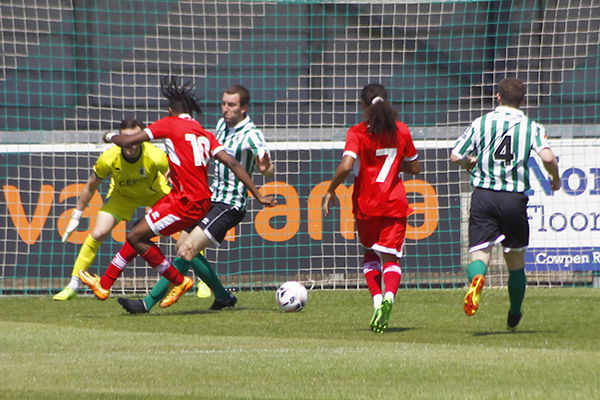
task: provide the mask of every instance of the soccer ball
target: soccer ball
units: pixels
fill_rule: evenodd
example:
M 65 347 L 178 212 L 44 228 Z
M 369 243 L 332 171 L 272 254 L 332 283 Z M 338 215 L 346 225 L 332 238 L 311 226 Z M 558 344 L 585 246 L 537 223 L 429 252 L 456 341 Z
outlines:
M 288 281 L 281 285 L 276 292 L 275 297 L 280 309 L 286 312 L 296 312 L 302 310 L 306 305 L 308 301 L 308 291 L 302 284 L 296 281 Z

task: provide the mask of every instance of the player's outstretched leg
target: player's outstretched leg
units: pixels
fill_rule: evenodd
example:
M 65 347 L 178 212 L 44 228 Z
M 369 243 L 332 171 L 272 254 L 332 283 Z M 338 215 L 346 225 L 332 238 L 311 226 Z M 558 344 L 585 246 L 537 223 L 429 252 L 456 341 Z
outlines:
M 220 310 L 229 307 L 229 308 L 234 307 L 237 302 L 237 298 L 227 291 L 210 265 L 204 256 L 199 254 L 192 259 L 191 263 L 195 273 L 208 287 L 214 294 L 215 299 L 209 310 Z M 197 297 L 201 297 L 199 293 Z
M 144 302 L 142 299 L 136 299 L 118 298 L 118 302 L 125 310 L 131 314 L 149 313 Z
M 193 287 L 193 281 L 189 276 L 184 276 L 181 284 L 172 286 L 170 290 L 161 302 L 160 305 L 161 308 L 166 308 L 177 302 L 182 295 L 186 292 Z
M 104 289 L 101 285 L 100 278 L 98 275 L 90 273 L 86 271 L 80 271 L 79 276 L 82 282 L 88 286 L 93 292 L 99 300 L 106 300 L 110 293 L 110 289 Z
M 153 307 L 157 304 L 163 300 L 169 291 L 171 283 L 169 281 L 166 277 L 161 277 L 155 286 L 151 290 L 146 297 L 142 298 L 143 305 L 146 312 L 150 312 Z M 178 258 L 173 262 L 173 266 L 183 275 L 187 274 L 189 267 L 190 263 L 182 258 Z M 134 306 L 138 309 L 139 303 Z
M 474 276 L 472 280 L 468 291 L 464 299 L 464 311 L 466 315 L 471 316 L 475 314 L 479 306 L 481 293 L 485 282 L 485 278 L 484 275 L 479 274 Z
M 80 284 L 79 272 L 88 270 L 96 258 L 98 252 L 102 242 L 95 239 L 90 235 L 88 235 L 85 240 L 74 263 L 71 279 L 68 285 L 60 292 L 53 296 L 53 300 L 58 301 L 65 301 L 73 299 L 77 296 L 77 289 L 79 288 Z

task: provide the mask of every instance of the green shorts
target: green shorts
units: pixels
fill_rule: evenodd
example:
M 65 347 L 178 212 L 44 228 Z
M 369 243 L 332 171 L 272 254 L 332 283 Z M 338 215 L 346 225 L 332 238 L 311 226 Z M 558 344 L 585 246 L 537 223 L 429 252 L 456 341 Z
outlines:
M 140 207 L 151 207 L 159 200 L 167 194 L 160 191 L 153 196 L 135 200 L 122 196 L 118 193 L 111 195 L 111 196 L 102 207 L 100 211 L 110 214 L 119 222 L 122 220 L 130 221 L 136 209 Z

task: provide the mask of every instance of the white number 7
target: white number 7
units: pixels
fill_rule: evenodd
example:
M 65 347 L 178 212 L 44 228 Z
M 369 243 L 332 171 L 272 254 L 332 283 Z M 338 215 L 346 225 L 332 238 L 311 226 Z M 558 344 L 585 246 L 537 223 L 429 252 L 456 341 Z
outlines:
M 397 148 L 385 148 L 381 149 L 376 149 L 376 156 L 386 156 L 384 163 L 376 179 L 376 182 L 384 182 L 387 176 L 388 175 L 397 155 Z

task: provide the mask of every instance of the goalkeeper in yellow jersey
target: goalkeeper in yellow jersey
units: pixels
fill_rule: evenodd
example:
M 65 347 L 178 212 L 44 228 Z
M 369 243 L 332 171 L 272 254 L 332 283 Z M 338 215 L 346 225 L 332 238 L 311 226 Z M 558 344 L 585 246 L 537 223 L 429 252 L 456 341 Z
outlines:
M 171 191 L 166 176 L 169 166 L 165 152 L 148 142 L 124 147 L 114 146 L 102 153 L 94 165 L 92 173 L 79 197 L 76 207 L 73 211 L 71 219 L 62 238 L 62 242 L 66 242 L 71 234 L 77 227 L 83 212 L 102 181 L 110 176 L 110 184 L 106 202 L 99 212 L 95 226 L 85 240 L 75 261 L 71 280 L 65 288 L 54 296 L 52 300 L 63 301 L 75 298 L 80 284 L 79 272 L 87 270 L 94 261 L 99 250 L 101 243 L 108 238 L 113 228 L 122 220 L 130 220 L 135 210 L 139 207 L 151 207 L 160 199 Z M 123 120 L 119 127 L 120 134 L 129 135 L 136 134 L 144 129 L 143 122 L 136 120 Z

